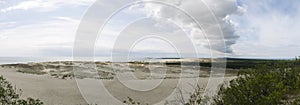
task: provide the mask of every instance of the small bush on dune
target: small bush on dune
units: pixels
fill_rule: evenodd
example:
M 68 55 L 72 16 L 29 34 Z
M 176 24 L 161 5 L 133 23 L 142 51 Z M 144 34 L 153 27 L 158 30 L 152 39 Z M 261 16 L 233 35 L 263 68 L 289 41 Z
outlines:
M 3 105 L 43 105 L 43 102 L 42 102 L 38 99 L 29 98 L 25 99 L 20 99 L 20 93 L 19 95 L 16 91 L 16 87 L 15 89 L 7 80 L 6 82 L 6 79 L 2 77 L 4 76 L 0 76 L 0 104 Z
M 140 102 L 138 102 L 133 99 L 129 97 L 126 98 L 128 99 L 122 102 L 125 104 L 130 105 L 144 105 L 144 104 L 140 104 L 142 103 Z M 150 105 L 149 104 L 145 104 L 146 105 Z

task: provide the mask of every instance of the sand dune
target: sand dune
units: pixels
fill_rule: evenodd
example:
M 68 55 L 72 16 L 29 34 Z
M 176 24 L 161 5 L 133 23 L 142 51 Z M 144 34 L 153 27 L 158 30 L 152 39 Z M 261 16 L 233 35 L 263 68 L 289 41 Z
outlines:
M 4 77 L 18 88 L 23 90 L 22 97 L 29 97 L 38 98 L 48 105 L 64 105 L 93 104 L 97 103 L 102 105 L 113 104 L 122 104 L 122 100 L 126 100 L 128 96 L 133 98 L 141 102 L 152 104 L 156 103 L 160 105 L 164 104 L 166 100 L 177 103 L 176 102 L 178 91 L 174 91 L 176 87 L 181 87 L 181 89 L 192 90 L 194 88 L 190 85 L 191 81 L 195 81 L 194 77 L 190 75 L 194 73 L 192 70 L 183 72 L 184 75 L 181 79 L 176 71 L 168 71 L 167 74 L 169 78 L 159 78 L 147 79 L 142 81 L 136 80 L 124 80 L 123 82 L 130 86 L 128 87 L 135 89 L 141 89 L 144 87 L 150 87 L 161 79 L 164 80 L 157 91 L 148 92 L 139 92 L 133 91 L 128 88 L 124 88 L 124 84 L 119 84 L 118 79 L 113 75 L 109 75 L 115 78 L 107 78 L 101 79 L 86 75 L 86 74 L 81 78 L 76 79 L 77 83 L 74 78 L 58 78 L 55 76 L 51 75 L 51 73 L 55 73 L 58 75 L 66 73 L 72 73 L 70 67 L 60 66 L 57 64 L 50 66 L 44 63 L 40 66 L 33 68 L 27 65 L 21 65 L 21 68 L 16 66 L 12 67 L 4 66 L 0 68 L 0 74 L 4 76 Z M 208 77 L 200 77 L 197 83 L 204 89 L 209 79 Z M 46 73 L 37 74 L 34 73 L 32 74 L 24 72 L 25 73 L 20 72 L 23 67 L 24 70 L 24 66 L 27 69 L 32 69 L 44 72 Z M 111 69 L 104 65 L 108 64 L 101 64 L 102 72 L 99 74 L 107 76 L 107 72 Z M 134 75 L 144 78 L 145 77 L 140 75 L 147 75 L 150 71 L 140 71 L 134 71 Z M 225 81 L 228 81 L 234 78 L 233 76 L 229 76 L 225 78 Z M 185 97 L 188 97 L 189 92 L 184 93 Z M 52 68 L 51 70 L 45 70 L 45 66 L 47 69 Z M 87 69 L 85 67 L 78 69 Z M 85 94 L 81 94 L 80 91 L 84 93 Z M 30 65 L 36 65 L 35 63 Z M 61 72 L 57 72 L 58 69 Z M 178 80 L 179 84 L 177 85 Z M 143 68 L 142 66 L 139 68 Z M 205 72 L 201 73 L 204 74 Z

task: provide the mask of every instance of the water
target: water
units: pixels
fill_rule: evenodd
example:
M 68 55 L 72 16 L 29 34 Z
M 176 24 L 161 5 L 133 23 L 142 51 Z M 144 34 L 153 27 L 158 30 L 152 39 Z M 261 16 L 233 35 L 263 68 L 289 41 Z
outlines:
M 44 62 L 59 61 L 73 61 L 73 58 L 71 57 L 0 57 L 0 64 L 10 64 L 23 63 L 38 62 Z M 109 58 L 107 57 L 96 57 L 95 56 L 94 61 L 109 61 Z M 84 58 L 87 59 L 93 59 L 91 58 Z M 80 59 L 76 59 L 74 60 L 78 60 Z
M 44 62 L 61 61 L 99 61 L 103 62 L 107 61 L 120 62 L 124 62 L 141 61 L 156 62 L 165 60 L 167 59 L 155 58 L 133 58 L 121 59 L 117 59 L 111 60 L 111 57 L 75 57 L 77 58 L 69 57 L 0 57 L 0 64 L 11 64 L 22 63 L 39 62 Z

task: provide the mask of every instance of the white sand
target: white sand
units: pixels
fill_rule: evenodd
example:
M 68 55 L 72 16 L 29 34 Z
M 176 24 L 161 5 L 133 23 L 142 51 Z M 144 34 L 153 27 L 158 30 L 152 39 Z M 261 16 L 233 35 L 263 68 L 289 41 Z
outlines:
M 29 97 L 38 98 L 48 105 L 71 105 L 82 104 L 86 104 L 85 100 L 81 97 L 80 93 L 77 88 L 75 80 L 66 80 L 54 78 L 44 75 L 36 75 L 20 73 L 12 69 L 2 68 L 0 68 L 0 75 L 2 75 L 10 82 L 14 85 L 16 85 L 18 89 L 22 89 L 22 97 Z

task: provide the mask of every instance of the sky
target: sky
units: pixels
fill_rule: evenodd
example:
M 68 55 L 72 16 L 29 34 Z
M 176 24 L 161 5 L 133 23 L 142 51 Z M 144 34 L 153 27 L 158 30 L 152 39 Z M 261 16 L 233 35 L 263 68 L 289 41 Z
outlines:
M 95 56 L 102 56 L 107 57 L 111 56 L 112 52 L 123 53 L 130 49 L 131 56 L 144 57 L 178 57 L 178 50 L 182 51 L 187 55 L 194 52 L 191 48 L 195 48 L 196 53 L 201 57 L 209 57 L 212 52 L 224 53 L 229 57 L 260 58 L 292 58 L 300 55 L 300 44 L 298 41 L 300 38 L 300 0 L 205 0 L 188 0 L 164 0 L 177 8 L 165 6 L 167 5 L 148 3 L 134 4 L 122 9 L 109 20 L 99 35 L 95 44 Z M 70 1 L 62 0 L 0 0 L 0 56 L 5 57 L 67 57 L 72 56 L 76 32 L 85 14 L 97 0 L 74 0 Z M 106 20 L 107 18 L 101 17 L 100 12 L 105 12 L 117 5 L 121 4 L 122 0 L 98 0 L 99 6 L 95 15 L 98 19 Z M 121 46 L 140 35 L 150 35 L 159 37 L 149 37 L 143 40 L 136 41 L 129 49 Z M 221 38 L 215 33 L 222 30 L 223 39 L 226 46 L 220 46 L 221 42 L 217 41 Z M 200 29 L 191 18 L 183 13 L 192 14 L 193 18 L 199 20 Z M 199 2 L 199 5 L 193 5 Z M 219 30 L 213 27 L 219 27 Z M 211 22 L 214 20 L 218 22 Z M 165 39 L 160 37 L 166 37 Z

